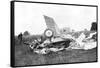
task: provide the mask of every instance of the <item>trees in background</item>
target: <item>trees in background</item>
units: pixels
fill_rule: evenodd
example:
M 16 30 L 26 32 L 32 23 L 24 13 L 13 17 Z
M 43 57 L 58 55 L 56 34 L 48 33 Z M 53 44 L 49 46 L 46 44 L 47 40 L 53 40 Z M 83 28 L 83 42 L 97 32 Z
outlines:
M 31 34 L 27 31 L 26 31 L 22 34 L 25 36 L 27 36 Z

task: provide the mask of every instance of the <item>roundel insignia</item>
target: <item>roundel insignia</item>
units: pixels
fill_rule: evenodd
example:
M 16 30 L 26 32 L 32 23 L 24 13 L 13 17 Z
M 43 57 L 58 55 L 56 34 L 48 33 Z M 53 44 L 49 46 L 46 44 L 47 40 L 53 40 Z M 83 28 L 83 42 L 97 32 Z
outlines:
M 48 30 L 45 31 L 46 38 L 47 37 L 51 37 L 53 35 L 53 31 L 48 29 Z

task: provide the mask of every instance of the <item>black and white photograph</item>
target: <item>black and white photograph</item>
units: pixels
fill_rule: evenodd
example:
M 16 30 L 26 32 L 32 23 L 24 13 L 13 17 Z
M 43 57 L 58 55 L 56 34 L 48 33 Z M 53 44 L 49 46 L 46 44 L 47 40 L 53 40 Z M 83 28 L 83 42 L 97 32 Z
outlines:
M 32 66 L 50 65 L 65 64 L 80 63 L 97 62 L 98 58 L 97 52 L 98 46 L 98 33 L 97 24 L 98 26 L 97 17 L 97 6 L 93 5 L 86 5 L 70 4 L 56 3 L 30 2 L 25 2 L 15 1 L 12 6 L 13 8 L 11 9 L 14 9 L 12 14 L 14 14 L 12 18 L 12 23 L 13 23 L 12 27 L 14 32 L 11 33 L 15 35 L 11 36 L 14 38 L 12 42 L 13 43 L 14 41 L 14 44 L 10 46 L 13 48 L 11 48 L 13 52 L 11 52 L 14 61 L 13 62 L 15 67 Z

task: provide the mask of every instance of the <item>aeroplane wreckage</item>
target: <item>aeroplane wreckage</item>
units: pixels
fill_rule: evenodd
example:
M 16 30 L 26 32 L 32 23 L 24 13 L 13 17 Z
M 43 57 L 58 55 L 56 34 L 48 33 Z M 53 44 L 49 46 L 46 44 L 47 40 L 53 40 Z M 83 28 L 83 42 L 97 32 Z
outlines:
M 70 34 L 64 34 L 60 33 L 60 29 L 58 28 L 56 23 L 54 22 L 53 18 L 49 17 L 44 15 L 45 20 L 47 27 L 47 28 L 44 32 L 44 34 L 43 34 L 46 39 L 44 40 L 41 39 L 43 38 L 38 38 L 33 41 L 30 43 L 24 42 L 24 44 L 29 45 L 29 46 L 31 50 L 32 51 L 39 54 L 47 54 L 51 52 L 57 52 L 62 50 L 77 49 L 82 49 L 87 50 L 91 49 L 96 48 L 97 44 L 96 45 L 97 41 L 96 38 L 97 40 L 97 32 L 95 31 L 91 33 L 90 34 L 87 38 L 84 33 L 81 33 L 79 37 L 77 38 L 76 38 Z

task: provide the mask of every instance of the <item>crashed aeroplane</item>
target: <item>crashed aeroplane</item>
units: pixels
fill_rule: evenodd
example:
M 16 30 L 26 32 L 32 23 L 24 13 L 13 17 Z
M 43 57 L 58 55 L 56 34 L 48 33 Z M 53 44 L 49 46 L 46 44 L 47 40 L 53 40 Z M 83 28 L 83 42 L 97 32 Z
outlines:
M 30 45 L 30 49 L 36 53 L 41 54 L 47 54 L 51 52 L 51 51 L 54 52 L 60 51 L 66 49 L 64 50 L 73 49 L 82 49 L 86 50 L 94 48 L 97 46 L 96 43 L 96 35 L 95 38 L 93 36 L 97 34 L 97 32 L 90 33 L 90 35 L 86 38 L 85 34 L 83 33 L 82 32 L 78 38 L 76 38 L 70 34 L 62 34 L 60 31 L 60 30 L 57 25 L 54 21 L 53 18 L 49 17 L 44 15 L 45 23 L 46 21 L 47 28 L 44 32 L 44 37 L 47 38 L 43 41 L 42 42 L 42 38 L 40 38 L 36 40 L 35 40 L 32 42 L 27 44 Z

